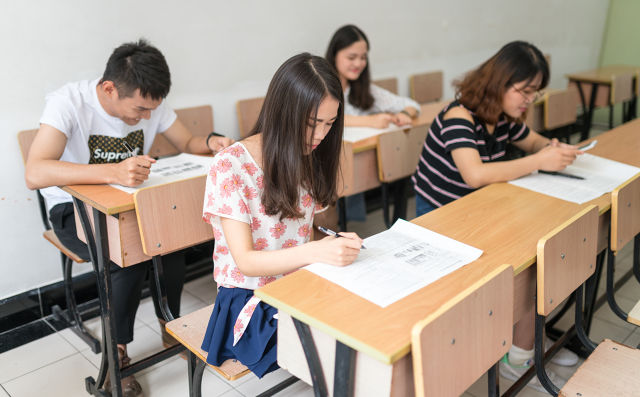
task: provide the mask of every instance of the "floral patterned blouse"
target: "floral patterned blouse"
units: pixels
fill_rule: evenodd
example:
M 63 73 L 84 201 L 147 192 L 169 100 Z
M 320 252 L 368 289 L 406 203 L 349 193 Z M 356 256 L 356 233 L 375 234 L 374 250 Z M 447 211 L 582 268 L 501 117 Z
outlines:
M 316 206 L 310 194 L 301 189 L 299 207 L 305 216 L 297 219 L 285 218 L 281 222 L 278 215 L 273 216 L 267 215 L 261 201 L 263 189 L 263 173 L 242 143 L 238 142 L 220 152 L 215 156 L 207 179 L 203 212 L 203 219 L 212 225 L 215 241 L 215 247 L 213 255 L 214 265 L 214 278 L 218 286 L 256 289 L 282 276 L 251 277 L 243 275 L 235 263 L 229 250 L 227 240 L 221 228 L 221 216 L 249 224 L 252 232 L 254 250 L 276 250 L 300 245 L 309 241 Z

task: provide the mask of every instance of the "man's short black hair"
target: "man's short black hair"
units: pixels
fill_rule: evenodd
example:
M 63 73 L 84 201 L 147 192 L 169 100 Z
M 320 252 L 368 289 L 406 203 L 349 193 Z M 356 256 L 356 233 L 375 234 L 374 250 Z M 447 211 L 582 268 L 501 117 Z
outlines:
M 131 97 L 138 88 L 142 97 L 149 97 L 154 100 L 164 99 L 168 95 L 171 84 L 170 71 L 165 59 L 161 52 L 142 38 L 137 42 L 125 43 L 115 49 L 109 58 L 101 81 L 113 81 L 120 97 Z

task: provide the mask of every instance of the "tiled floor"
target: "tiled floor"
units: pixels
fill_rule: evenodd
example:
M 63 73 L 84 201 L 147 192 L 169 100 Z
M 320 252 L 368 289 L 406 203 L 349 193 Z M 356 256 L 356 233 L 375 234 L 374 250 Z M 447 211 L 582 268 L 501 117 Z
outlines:
M 52 397 L 88 396 L 84 388 L 84 377 L 96 375 L 100 364 L 100 357 L 92 353 L 87 346 L 69 330 L 64 330 L 6 352 L 0 355 L 0 397 L 26 397 L 46 395 Z M 147 396 L 162 397 L 188 396 L 186 360 L 176 357 L 165 362 L 142 371 L 137 377 Z M 210 397 L 222 396 L 227 397 L 255 396 L 289 376 L 285 370 L 279 370 L 259 380 L 253 374 L 231 382 L 225 380 L 212 370 L 207 369 L 203 378 L 203 395 Z M 142 302 L 135 322 L 135 341 L 129 345 L 129 355 L 135 360 L 161 349 L 160 331 L 151 300 L 147 299 Z M 591 333 L 592 340 L 600 341 L 604 336 L 632 346 L 640 345 L 640 329 L 618 319 L 606 305 L 596 312 Z M 215 287 L 211 276 L 204 276 L 185 285 L 182 302 L 181 313 L 188 313 L 212 303 L 215 297 Z M 349 230 L 354 231 L 365 237 L 384 229 L 381 212 L 377 211 L 369 215 L 366 223 L 349 223 Z M 640 287 L 633 277 L 618 291 L 619 303 L 627 311 L 633 303 L 640 299 Z M 280 393 L 279 396 L 313 396 L 312 389 L 301 381 Z M 631 250 L 629 246 L 617 256 L 618 276 L 624 274 L 631 266 Z M 486 376 L 468 389 L 464 396 L 486 396 Z M 576 368 L 561 368 L 551 365 L 563 377 L 569 377 Z M 100 331 L 99 321 L 95 319 L 86 323 L 94 335 Z M 546 395 L 526 388 L 519 395 L 529 397 Z M 571 324 L 568 314 L 557 324 L 561 327 Z M 512 383 L 501 378 L 501 390 L 508 388 Z M 411 199 L 408 212 L 410 218 L 414 213 L 414 200 Z

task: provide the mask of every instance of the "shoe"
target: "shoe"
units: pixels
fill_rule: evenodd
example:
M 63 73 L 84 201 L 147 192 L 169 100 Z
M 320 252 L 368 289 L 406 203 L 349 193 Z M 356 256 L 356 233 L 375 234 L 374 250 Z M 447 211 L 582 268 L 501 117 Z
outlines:
M 501 360 L 499 364 L 499 374 L 506 379 L 513 381 L 516 381 L 524 375 L 529 369 L 533 363 L 533 359 L 527 360 L 524 365 L 516 366 L 511 365 L 508 360 L 508 353 Z M 560 389 L 565 385 L 566 381 L 550 369 L 546 368 L 546 372 L 548 377 L 554 385 Z M 544 393 L 549 393 L 540 382 L 537 376 L 534 376 L 527 385 L 537 391 Z
M 133 375 L 121 379 L 122 397 L 139 397 L 143 396 L 142 388 Z M 125 347 L 124 349 L 118 346 L 118 359 L 120 368 L 129 365 L 131 360 L 128 356 Z M 105 391 L 110 393 L 111 391 L 110 375 L 108 370 L 105 378 L 104 387 Z
M 563 347 L 559 350 L 556 353 L 551 359 L 550 361 L 555 364 L 561 366 L 570 367 L 574 366 L 578 363 L 579 359 L 577 355 L 573 352 Z M 545 336 L 545 352 L 551 348 L 554 343 L 555 342 Z

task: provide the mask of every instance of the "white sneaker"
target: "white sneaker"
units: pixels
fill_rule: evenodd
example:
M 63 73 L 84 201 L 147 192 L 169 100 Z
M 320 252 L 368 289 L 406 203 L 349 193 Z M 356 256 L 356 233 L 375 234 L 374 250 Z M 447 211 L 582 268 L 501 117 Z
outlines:
M 513 366 L 508 361 L 508 354 L 506 354 L 499 363 L 499 374 L 506 379 L 513 381 L 516 381 L 524 375 L 533 363 L 533 359 L 527 360 L 523 366 Z M 548 368 L 545 369 L 548 377 L 554 385 L 560 389 L 565 385 L 566 381 L 554 372 Z M 534 376 L 527 385 L 537 391 L 544 393 L 548 393 L 546 389 L 541 384 L 537 376 Z
M 563 347 L 559 350 L 556 353 L 551 359 L 550 362 L 560 366 L 570 367 L 574 366 L 578 363 L 579 359 L 577 355 L 573 352 Z M 549 350 L 554 343 L 552 340 L 545 336 L 545 352 Z

